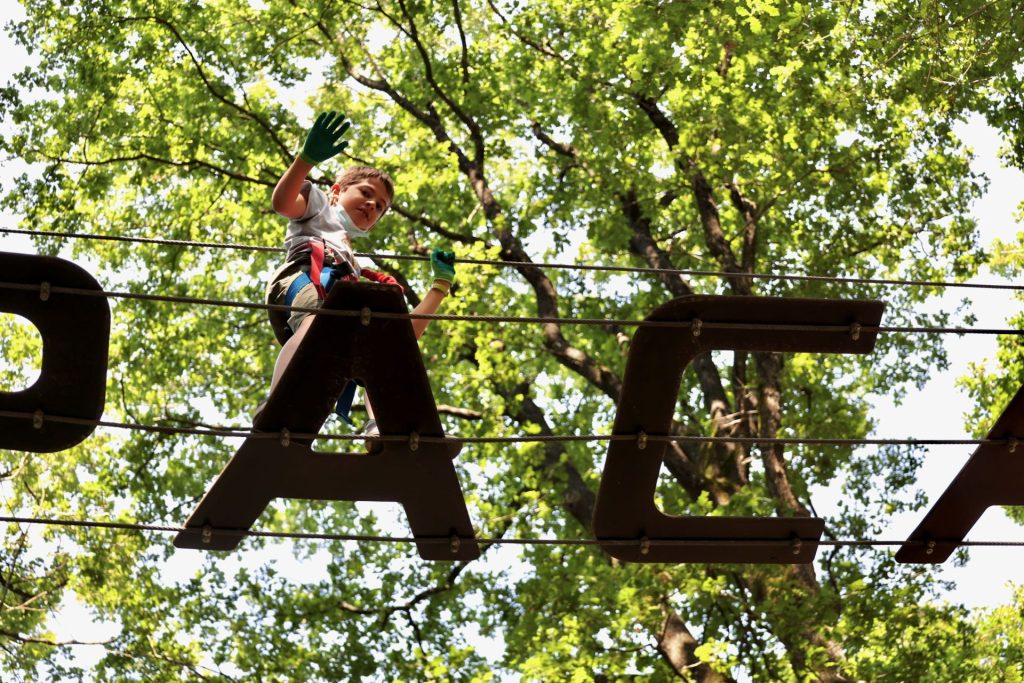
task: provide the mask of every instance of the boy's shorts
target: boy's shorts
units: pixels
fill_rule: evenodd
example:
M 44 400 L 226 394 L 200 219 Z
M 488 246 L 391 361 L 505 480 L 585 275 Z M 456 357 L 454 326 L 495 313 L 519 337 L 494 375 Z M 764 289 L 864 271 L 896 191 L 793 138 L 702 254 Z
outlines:
M 304 274 L 308 276 L 309 266 L 308 259 L 287 262 L 277 269 L 266 288 L 265 299 L 266 304 L 285 305 L 288 290 L 294 280 Z M 268 315 L 276 337 L 282 345 L 298 330 L 300 324 L 311 313 L 304 311 L 287 311 L 268 309 Z M 290 306 L 308 308 L 319 308 L 322 304 L 312 281 L 299 291 Z

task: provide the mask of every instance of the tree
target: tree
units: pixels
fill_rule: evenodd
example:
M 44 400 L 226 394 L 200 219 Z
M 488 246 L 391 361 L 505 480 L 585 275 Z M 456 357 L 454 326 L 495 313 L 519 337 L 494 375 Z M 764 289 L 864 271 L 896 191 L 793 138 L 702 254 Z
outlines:
M 3 200 L 31 225 L 62 231 L 278 245 L 283 222 L 269 210 L 269 191 L 295 152 L 308 121 L 286 93 L 309 85 L 312 109 L 345 111 L 354 122 L 350 160 L 385 167 L 398 181 L 394 215 L 374 233 L 373 251 L 424 253 L 434 243 L 454 244 L 460 258 L 505 260 L 507 268 L 459 267 L 460 291 L 444 312 L 637 319 L 670 298 L 696 293 L 885 298 L 887 325 L 943 323 L 956 312 L 928 316 L 914 311 L 930 290 L 753 278 L 763 272 L 935 279 L 969 277 L 984 259 L 966 209 L 983 188 L 951 126 L 979 103 L 980 83 L 1001 87 L 1021 62 L 1011 2 L 881 3 L 820 8 L 771 2 L 677 3 L 650 0 L 433 2 L 209 2 L 202 6 L 110 0 L 78 3 L 26 2 L 28 18 L 12 31 L 42 59 L 4 91 L 5 151 L 45 167 L 38 177 L 23 177 Z M 862 673 L 911 679 L 934 673 L 972 675 L 988 650 L 971 649 L 972 615 L 935 600 L 938 582 L 928 569 L 895 565 L 889 551 L 844 548 L 823 553 L 815 566 L 622 566 L 591 548 L 526 546 L 517 558 L 493 545 L 480 563 L 427 566 L 402 546 L 248 542 L 247 546 L 324 567 L 323 577 L 297 580 L 272 559 L 251 566 L 212 556 L 187 578 L 171 571 L 181 560 L 165 537 L 52 530 L 61 551 L 17 570 L 32 591 L 73 591 L 123 629 L 95 669 L 98 678 L 166 680 L 205 676 L 256 680 L 378 678 L 483 680 L 512 669 L 531 679 L 851 680 Z M 548 323 L 536 326 L 441 323 L 421 342 L 438 402 L 472 409 L 480 419 L 445 418 L 454 435 L 576 434 L 608 431 L 620 390 L 629 330 Z M 683 381 L 674 429 L 681 435 L 860 437 L 871 432 L 867 396 L 881 392 L 898 400 L 945 362 L 938 337 L 885 335 L 868 358 L 746 353 L 707 355 Z M 204 422 L 203 404 L 229 422 L 244 424 L 265 390 L 276 349 L 261 311 L 115 302 L 107 413 L 133 421 L 188 426 Z M 718 444 L 672 448 L 657 493 L 664 510 L 697 514 L 812 515 L 814 487 L 841 479 L 846 503 L 826 529 L 834 538 L 870 537 L 893 511 L 921 505 L 911 492 L 920 450 Z M 106 433 L 54 458 L 5 453 L 3 463 L 26 461 L 9 480 L 9 510 L 145 521 L 182 520 L 235 446 L 211 437 Z M 456 461 L 480 535 L 587 537 L 604 450 L 585 443 L 466 447 Z M 257 301 L 275 255 L 80 240 L 67 243 L 74 257 L 95 264 L 107 288 Z M 348 532 L 387 529 L 387 521 L 345 505 L 280 502 L 264 517 L 267 528 Z M 45 639 L 41 619 L 24 622 L 9 609 L 0 618 L 10 667 L 68 667 L 53 649 L 18 645 Z M 552 269 L 543 264 L 561 258 L 593 264 L 718 271 L 717 279 Z M 416 265 L 378 257 L 377 264 L 403 281 L 412 302 L 428 281 Z M 477 634 L 501 639 L 505 651 L 496 663 L 479 650 Z M 887 657 L 892 632 L 921 634 Z M 56 252 L 65 241 L 42 237 L 39 248 Z M 313 180 L 326 185 L 338 169 L 327 166 Z

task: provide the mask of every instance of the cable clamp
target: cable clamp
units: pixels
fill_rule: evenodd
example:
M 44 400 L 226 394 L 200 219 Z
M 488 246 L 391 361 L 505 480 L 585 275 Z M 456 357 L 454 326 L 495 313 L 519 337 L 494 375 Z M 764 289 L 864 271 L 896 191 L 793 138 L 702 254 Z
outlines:
M 369 307 L 362 307 L 360 314 L 360 321 L 363 326 L 368 326 L 370 323 L 372 312 Z
M 51 286 L 48 281 L 44 281 L 40 283 L 39 297 L 41 301 L 48 301 L 51 293 Z
M 691 333 L 694 338 L 698 337 L 702 334 L 703 322 L 698 318 L 694 318 L 691 322 Z
M 1019 443 L 1017 437 L 1013 436 L 1008 438 L 1008 452 L 1013 453 L 1016 449 Z
M 42 429 L 44 425 L 44 412 L 41 410 L 36 410 L 33 414 L 33 429 Z
M 853 341 L 859 340 L 862 329 L 861 324 L 856 322 L 851 324 L 849 332 L 850 336 Z
M 639 541 L 640 545 L 639 552 L 640 550 L 640 554 L 645 556 L 649 554 L 650 550 L 650 539 L 646 536 L 642 536 Z
M 637 435 L 637 441 L 636 445 L 639 450 L 643 450 L 647 447 L 648 436 L 645 432 L 641 430 Z
M 409 436 L 408 446 L 411 451 L 416 451 L 419 447 L 419 436 L 417 432 L 412 431 Z
M 209 545 L 212 541 L 213 531 L 213 527 L 208 523 L 202 527 L 202 543 L 205 545 Z
M 800 537 L 795 533 L 791 535 L 791 551 L 793 555 L 799 555 L 802 549 L 802 541 Z
M 286 428 L 282 428 L 280 435 L 280 443 L 282 447 L 288 447 L 290 444 L 290 431 Z
M 461 540 L 457 534 L 453 533 L 450 537 L 449 542 L 449 549 L 452 554 L 456 554 L 459 552 L 461 545 Z

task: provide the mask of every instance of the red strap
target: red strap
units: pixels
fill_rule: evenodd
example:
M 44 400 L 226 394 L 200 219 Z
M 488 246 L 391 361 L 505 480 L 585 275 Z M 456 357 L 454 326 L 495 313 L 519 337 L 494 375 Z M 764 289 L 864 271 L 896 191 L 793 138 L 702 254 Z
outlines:
M 311 251 L 310 274 L 310 278 L 317 292 L 319 299 L 326 299 L 326 292 L 323 287 L 321 281 L 321 275 L 324 259 L 324 247 L 322 242 L 312 240 L 308 243 Z
M 398 286 L 404 294 L 404 290 L 395 278 L 385 273 L 378 272 L 364 267 L 361 271 L 362 276 L 368 279 L 379 283 Z

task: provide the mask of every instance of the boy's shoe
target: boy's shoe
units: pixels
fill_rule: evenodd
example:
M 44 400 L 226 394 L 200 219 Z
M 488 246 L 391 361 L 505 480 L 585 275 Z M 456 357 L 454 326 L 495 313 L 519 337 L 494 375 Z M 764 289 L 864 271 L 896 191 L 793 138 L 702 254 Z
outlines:
M 383 449 L 383 443 L 376 438 L 380 436 L 380 432 L 375 419 L 370 419 L 356 434 L 365 438 L 364 445 L 368 453 L 380 453 Z

